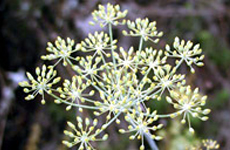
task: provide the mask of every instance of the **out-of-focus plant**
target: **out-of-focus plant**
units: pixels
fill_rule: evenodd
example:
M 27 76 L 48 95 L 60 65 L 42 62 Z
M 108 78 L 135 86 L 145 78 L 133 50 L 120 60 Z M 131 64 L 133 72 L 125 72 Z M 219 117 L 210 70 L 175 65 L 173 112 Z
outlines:
M 220 146 L 217 142 L 217 141 L 210 139 L 206 139 L 202 140 L 202 143 L 201 143 L 196 146 L 192 146 L 186 150 L 214 150 L 219 149 Z
M 163 33 L 156 30 L 156 22 L 152 22 L 147 19 L 142 19 L 138 18 L 134 21 L 126 20 L 127 10 L 121 11 L 119 5 L 115 5 L 107 4 L 107 6 L 99 5 L 99 9 L 92 13 L 94 21 L 90 22 L 91 25 L 99 23 L 102 28 L 108 27 L 108 33 L 100 32 L 96 32 L 88 35 L 86 39 L 76 44 L 74 40 L 68 38 L 65 40 L 59 37 L 53 44 L 49 42 L 46 50 L 50 53 L 41 57 L 44 60 L 58 60 L 55 64 L 47 67 L 44 65 L 40 68 L 36 68 L 36 78 L 29 73 L 27 73 L 29 81 L 21 82 L 19 85 L 24 88 L 24 92 L 29 94 L 25 100 L 32 100 L 38 95 L 42 95 L 42 104 L 45 104 L 45 94 L 49 95 L 53 97 L 56 104 L 66 104 L 67 111 L 73 108 L 78 108 L 81 113 L 85 109 L 92 110 L 95 117 L 95 119 L 76 117 L 77 123 L 66 122 L 72 130 L 70 131 L 65 130 L 64 134 L 70 137 L 71 141 L 62 141 L 66 146 L 71 147 L 78 145 L 80 149 L 93 149 L 91 142 L 107 140 L 106 128 L 114 122 L 120 125 L 120 117 L 124 115 L 124 120 L 129 124 L 127 128 L 123 129 L 119 129 L 119 133 L 131 133 L 130 140 L 137 139 L 141 140 L 140 150 L 145 149 L 144 138 L 146 137 L 152 149 L 157 149 L 154 140 L 161 140 L 163 137 L 156 135 L 155 131 L 163 128 L 163 124 L 159 124 L 158 120 L 162 118 L 173 118 L 181 116 L 181 124 L 187 123 L 191 133 L 195 132 L 191 124 L 191 117 L 200 119 L 205 122 L 208 118 L 206 115 L 210 113 L 210 109 L 204 109 L 207 97 L 200 94 L 198 88 L 192 89 L 190 85 L 186 85 L 185 76 L 176 72 L 183 62 L 189 67 L 192 73 L 195 73 L 194 65 L 199 67 L 204 65 L 202 61 L 205 55 L 201 55 L 202 51 L 199 44 L 194 45 L 191 41 L 184 41 L 176 37 L 172 47 L 165 45 L 165 51 L 155 49 L 152 47 L 144 47 L 144 42 L 149 41 L 157 44 Z M 127 51 L 123 47 L 117 48 L 118 39 L 113 39 L 112 26 L 127 25 L 129 31 L 123 31 L 124 36 L 140 37 L 139 48 L 130 47 Z M 165 103 L 172 105 L 175 111 L 169 114 L 158 114 L 157 110 L 151 110 L 148 106 L 146 102 L 160 100 L 163 93 L 170 95 L 166 97 Z M 65 68 L 70 66 L 75 73 L 71 80 L 64 79 L 62 87 L 54 86 L 61 81 L 60 77 L 56 77 L 57 72 L 54 68 L 61 62 Z M 99 126 L 97 117 L 106 113 L 106 122 Z M 167 63 L 168 58 L 175 58 L 175 65 L 173 66 Z M 85 52 L 86 56 L 75 56 L 77 51 Z M 95 93 L 99 93 L 100 98 L 94 98 Z M 93 90 L 88 89 L 93 86 Z

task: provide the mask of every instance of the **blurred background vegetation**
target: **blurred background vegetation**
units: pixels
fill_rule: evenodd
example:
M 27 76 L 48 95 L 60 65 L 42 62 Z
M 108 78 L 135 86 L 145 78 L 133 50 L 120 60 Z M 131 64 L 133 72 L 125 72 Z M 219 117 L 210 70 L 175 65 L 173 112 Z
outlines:
M 171 122 L 168 120 L 161 120 L 162 123 L 166 125 L 166 130 L 160 132 L 159 134 L 167 135 L 163 141 L 157 143 L 161 150 L 182 150 L 190 144 L 196 144 L 201 138 L 210 138 L 215 139 L 221 144 L 221 150 L 230 150 L 230 144 L 230 55 L 230 0 L 112 0 L 15 0 L 2 0 L 0 3 L 1 19 L 0 40 L 1 42 L 0 47 L 1 51 L 0 58 L 0 149 L 5 150 L 63 150 L 67 149 L 60 143 L 64 137 L 62 132 L 66 127 L 66 121 L 75 119 L 76 111 L 65 112 L 64 107 L 54 104 L 51 99 L 45 106 L 42 106 L 39 99 L 31 102 L 24 101 L 24 94 L 21 89 L 17 87 L 17 82 L 24 78 L 25 71 L 33 72 L 35 67 L 44 63 L 40 60 L 40 56 L 45 53 L 46 43 L 55 39 L 58 35 L 62 37 L 71 37 L 76 41 L 80 41 L 86 37 L 89 32 L 102 30 L 100 27 L 88 25 L 88 21 L 92 20 L 91 13 L 99 4 L 105 4 L 108 2 L 120 4 L 123 10 L 129 9 L 128 19 L 132 20 L 138 17 L 142 18 L 147 17 L 151 20 L 156 20 L 158 24 L 158 29 L 165 33 L 159 44 L 163 48 L 166 43 L 172 43 L 175 36 L 201 44 L 201 46 L 206 56 L 205 61 L 205 66 L 197 70 L 195 74 L 187 76 L 187 80 L 193 87 L 198 86 L 203 94 L 209 95 L 208 107 L 212 109 L 209 121 L 204 123 L 194 119 L 194 127 L 197 131 L 195 136 L 191 136 L 178 120 Z M 128 141 L 128 135 L 123 135 L 117 134 L 115 126 L 111 126 L 108 130 L 110 137 L 108 142 L 99 143 L 97 146 L 100 150 L 134 150 L 138 148 L 137 141 Z M 121 35 L 123 27 L 114 29 L 115 37 L 119 39 L 119 44 L 126 48 L 132 45 L 136 46 L 138 39 L 125 37 Z M 171 108 L 162 101 L 150 104 L 152 108 L 169 112 Z M 188 73 L 187 68 L 182 66 L 180 72 Z M 66 76 L 64 71 L 60 76 Z

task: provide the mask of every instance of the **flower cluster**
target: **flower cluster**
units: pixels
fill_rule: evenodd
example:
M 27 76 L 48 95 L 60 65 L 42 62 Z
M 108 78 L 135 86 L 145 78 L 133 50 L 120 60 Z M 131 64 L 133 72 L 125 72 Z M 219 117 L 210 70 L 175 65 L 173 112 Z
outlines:
M 188 66 L 189 66 L 192 73 L 196 72 L 195 71 L 191 64 L 194 64 L 200 67 L 204 65 L 205 64 L 201 61 L 204 59 L 204 55 L 199 56 L 202 52 L 202 49 L 200 49 L 200 45 L 198 44 L 196 44 L 193 48 L 193 43 L 190 41 L 185 42 L 184 40 L 181 40 L 177 37 L 176 37 L 173 44 L 174 49 L 172 50 L 171 50 L 169 45 L 166 45 L 166 56 L 171 57 L 177 58 L 181 60 L 176 60 L 176 64 L 181 64 L 184 60 Z
M 129 48 L 128 53 L 121 47 L 120 46 L 120 50 L 121 56 L 119 56 L 119 54 L 115 52 L 114 55 L 114 56 L 117 61 L 118 62 L 117 67 L 121 67 L 125 69 L 129 69 L 134 72 L 138 71 L 137 70 L 136 66 L 137 60 L 137 56 L 133 55 L 134 53 L 134 49 L 133 47 Z
M 203 115 L 206 115 L 210 113 L 210 109 L 204 109 L 204 111 L 201 107 L 205 105 L 206 103 L 207 96 L 202 96 L 198 93 L 199 91 L 199 89 L 197 88 L 193 91 L 192 91 L 190 86 L 181 86 L 176 90 L 170 91 L 170 93 L 171 99 L 170 97 L 166 97 L 167 102 L 173 105 L 174 108 L 179 110 L 175 113 L 171 114 L 172 119 L 173 118 L 179 115 L 183 115 L 183 117 L 181 121 L 182 124 L 186 123 L 186 118 L 188 121 L 189 127 L 189 131 L 193 133 L 194 133 L 194 129 L 191 126 L 190 120 L 190 116 L 192 117 L 202 119 L 200 120 L 204 121 L 208 120 L 208 117 Z
M 45 60 L 51 60 L 58 59 L 54 65 L 47 68 L 45 65 L 40 69 L 36 68 L 37 80 L 29 73 L 26 73 L 30 82 L 25 81 L 20 83 L 26 93 L 31 93 L 24 99 L 28 100 L 32 99 L 38 94 L 42 95 L 42 103 L 45 103 L 44 97 L 45 93 L 53 97 L 55 103 L 60 104 L 65 104 L 67 111 L 74 107 L 77 108 L 79 113 L 86 109 L 92 110 L 93 114 L 97 117 L 101 115 L 106 116 L 103 123 L 97 124 L 97 118 L 91 123 L 89 118 L 83 119 L 77 116 L 77 126 L 70 122 L 66 123 L 73 131 L 64 130 L 64 134 L 70 137 L 70 141 L 66 140 L 62 143 L 69 147 L 79 145 L 79 149 L 94 149 L 90 142 L 103 141 L 107 139 L 109 135 L 105 134 L 102 138 L 95 138 L 102 135 L 106 128 L 114 122 L 121 125 L 121 120 L 126 121 L 127 127 L 119 130 L 120 133 L 135 133 L 130 136 L 131 140 L 136 139 L 140 139 L 142 143 L 140 147 L 141 150 L 145 149 L 144 137 L 153 141 L 149 143 L 151 147 L 155 140 L 161 140 L 163 137 L 157 135 L 156 131 L 162 129 L 163 125 L 159 123 L 159 120 L 167 117 L 172 119 L 178 116 L 182 116 L 181 124 L 188 122 L 190 132 L 194 133 L 191 123 L 190 117 L 197 118 L 206 121 L 210 112 L 210 109 L 202 109 L 206 102 L 207 96 L 201 96 L 198 89 L 192 90 L 189 85 L 186 85 L 185 75 L 177 73 L 180 66 L 183 62 L 191 68 L 191 72 L 194 72 L 192 65 L 202 66 L 204 56 L 200 54 L 202 51 L 198 45 L 193 46 L 192 42 L 180 40 L 176 36 L 172 51 L 168 45 L 166 45 L 166 51 L 154 49 L 151 45 L 148 47 L 144 47 L 146 41 L 158 42 L 163 33 L 157 31 L 156 22 L 151 22 L 147 19 L 137 19 L 133 21 L 128 20 L 126 24 L 130 31 L 123 31 L 123 35 L 139 37 L 140 41 L 138 48 L 131 46 L 128 50 L 121 47 L 117 48 L 118 39 L 113 39 L 112 26 L 125 23 L 124 18 L 128 11 L 120 11 L 120 6 L 108 4 L 107 7 L 99 5 L 99 9 L 92 13 L 94 20 L 93 24 L 98 23 L 103 27 L 108 25 L 109 33 L 101 32 L 96 32 L 93 34 L 89 34 L 87 38 L 77 44 L 68 37 L 66 41 L 58 37 L 54 44 L 49 42 L 47 50 L 50 53 L 41 57 Z M 174 112 L 167 114 L 158 114 L 156 110 L 150 110 L 146 102 L 149 101 L 153 103 L 157 100 L 161 100 L 162 96 L 169 94 L 166 98 L 167 102 L 173 106 Z M 60 81 L 60 77 L 56 77 L 57 73 L 53 68 L 62 61 L 68 72 L 74 75 L 63 80 L 63 84 L 55 84 Z M 169 57 L 176 59 L 175 64 L 166 62 Z M 80 56 L 74 53 L 78 51 L 85 52 L 86 56 Z M 126 119 L 120 119 L 122 115 Z M 212 143 L 206 141 L 206 145 Z
M 107 112 L 110 112 L 108 116 L 112 115 L 111 114 L 111 113 L 115 114 L 119 112 L 123 112 L 127 111 L 127 108 L 131 107 L 132 101 L 130 96 L 134 94 L 132 91 L 131 87 L 134 87 L 136 82 L 136 75 L 130 73 L 125 76 L 121 75 L 122 69 L 121 67 L 118 71 L 112 70 L 111 69 L 111 73 L 103 73 L 102 76 L 104 82 L 98 82 L 98 83 L 102 90 L 100 92 L 100 97 L 103 101 L 97 101 L 96 100 L 95 105 L 99 107 L 101 112 L 100 114 Z M 131 90 L 126 90 L 126 89 L 130 89 Z
M 104 27 L 109 24 L 112 25 L 117 26 L 119 24 L 123 24 L 127 21 L 121 19 L 125 18 L 128 12 L 127 10 L 126 10 L 122 12 L 119 5 L 116 5 L 114 6 L 109 3 L 108 2 L 107 7 L 100 5 L 98 7 L 99 9 L 94 11 L 93 14 L 92 12 L 94 22 L 90 22 L 91 25 L 94 25 L 95 23 L 95 22 L 100 24 L 101 27 Z
M 148 18 L 144 19 L 139 18 L 134 21 L 130 21 L 130 20 L 127 21 L 127 25 L 130 30 L 129 33 L 127 31 L 123 30 L 123 34 L 126 36 L 133 36 L 140 37 L 146 41 L 150 40 L 151 41 L 155 43 L 158 43 L 159 39 L 158 37 L 161 37 L 163 34 L 163 32 L 158 32 L 156 26 L 156 22 L 149 22 L 149 20 Z
M 58 88 L 58 92 L 60 93 L 60 97 L 65 100 L 62 101 L 70 101 L 69 105 L 67 106 L 66 110 L 70 110 L 71 109 L 73 104 L 75 103 L 80 104 L 82 102 L 83 104 L 86 100 L 87 102 L 87 96 L 93 96 L 94 92 L 94 90 L 92 90 L 88 93 L 83 93 L 87 88 L 90 85 L 89 82 L 85 83 L 83 83 L 81 76 L 73 76 L 72 79 L 72 81 L 70 81 L 66 79 L 63 84 L 63 88 Z M 79 109 L 82 113 L 82 109 L 80 105 L 79 104 Z
M 95 119 L 94 118 L 93 123 L 91 126 L 90 120 L 89 118 L 85 118 L 84 123 L 83 125 L 83 120 L 80 116 L 76 117 L 77 123 L 78 121 L 77 127 L 72 123 L 71 122 L 67 122 L 68 126 L 73 130 L 73 132 L 66 130 L 65 129 L 64 134 L 70 137 L 70 138 L 74 140 L 71 142 L 64 140 L 61 142 L 64 144 L 68 147 L 71 147 L 78 144 L 80 145 L 79 148 L 79 150 L 89 149 L 93 149 L 92 144 L 91 146 L 90 142 L 95 141 L 103 141 L 107 140 L 108 136 L 108 134 L 106 134 L 101 138 L 96 138 L 99 133 L 101 133 L 102 130 L 101 129 L 97 129 L 95 130 L 96 125 L 97 127 L 98 121 L 99 120 Z M 85 123 L 85 127 L 84 125 Z
M 110 39 L 106 33 L 102 32 L 98 33 L 99 32 L 95 32 L 94 35 L 90 34 L 88 36 L 88 38 L 87 38 L 83 41 L 81 43 L 82 46 L 81 49 L 83 52 L 94 52 L 93 57 L 96 55 L 103 57 L 102 55 L 107 55 L 105 56 L 109 57 L 111 56 L 110 53 L 106 53 L 106 51 L 111 51 L 111 49 L 115 49 L 116 47 L 117 40 L 113 40 L 112 43 L 112 47 L 110 44 Z
M 219 149 L 220 146 L 217 142 L 217 141 L 210 139 L 206 139 L 202 141 L 204 147 L 208 150 L 212 150 Z
M 169 92 L 170 91 L 174 88 L 175 88 L 176 85 L 184 85 L 185 83 L 185 79 L 184 81 L 185 76 L 180 74 L 175 74 L 176 70 L 176 69 L 171 67 L 171 66 L 167 64 L 167 65 L 163 66 L 165 67 L 160 67 L 156 70 L 155 71 L 155 76 L 153 76 L 153 80 L 157 83 L 157 88 L 158 86 L 161 90 L 161 92 L 160 97 L 165 90 L 166 88 Z
M 141 65 L 142 72 L 140 73 L 144 74 L 149 73 L 152 69 L 152 71 L 156 71 L 165 64 L 167 60 L 167 56 L 163 56 L 163 52 L 164 51 L 160 50 L 159 51 L 155 49 L 154 51 L 152 47 L 148 48 L 146 48 L 140 52 L 138 50 L 137 55 L 138 57 L 140 62 L 138 62 L 142 64 Z
M 206 139 L 202 140 L 202 143 L 199 143 L 199 144 L 195 146 L 190 146 L 192 147 L 185 149 L 188 150 L 216 150 L 220 148 L 220 146 L 217 142 L 217 141 L 210 139 Z
M 58 72 L 51 67 L 49 70 L 44 64 L 41 69 L 38 67 L 37 66 L 36 71 L 37 79 L 36 79 L 28 72 L 27 71 L 27 76 L 30 82 L 30 83 L 26 81 L 20 82 L 19 85 L 24 88 L 24 92 L 27 93 L 31 93 L 24 99 L 29 100 L 31 100 L 35 98 L 38 94 L 42 96 L 41 104 L 45 104 L 45 93 L 52 93 L 52 86 L 56 84 L 60 81 L 61 78 L 60 77 L 56 77 L 57 73 Z
M 122 133 L 136 132 L 135 134 L 130 136 L 129 139 L 132 140 L 136 138 L 140 140 L 141 138 L 142 142 L 142 143 L 140 147 L 140 150 L 144 150 L 144 136 L 145 134 L 149 136 L 153 139 L 157 140 L 161 140 L 163 138 L 160 136 L 155 136 L 155 135 L 150 133 L 151 131 L 155 131 L 162 128 L 163 126 L 163 124 L 156 125 L 152 125 L 154 121 L 158 120 L 158 116 L 156 115 L 156 111 L 155 111 L 150 114 L 150 109 L 148 108 L 146 113 L 143 112 L 142 111 L 141 107 L 138 107 L 138 111 L 139 111 L 142 113 L 136 113 L 138 112 L 134 109 L 132 109 L 132 112 L 127 114 L 125 117 L 125 120 L 131 124 L 131 125 L 128 126 L 128 130 L 126 132 L 124 129 L 120 129 L 119 132 Z
M 85 76 L 91 76 L 89 77 L 93 80 L 97 78 L 95 77 L 101 77 L 98 74 L 99 71 L 103 70 L 103 66 L 98 67 L 101 62 L 102 58 L 100 57 L 96 57 L 95 59 L 91 56 L 86 56 L 86 58 L 83 57 L 79 58 L 80 62 L 79 60 L 79 65 L 74 65 L 73 68 L 75 71 Z M 93 60 L 95 60 L 94 62 L 93 64 Z
M 79 50 L 80 50 L 81 46 L 82 45 L 78 44 L 74 47 L 75 44 L 74 40 L 72 40 L 69 38 L 68 37 L 66 41 L 64 40 L 60 37 L 59 36 L 55 42 L 55 46 L 50 42 L 47 43 L 48 47 L 45 49 L 49 52 L 53 54 L 50 54 L 41 56 L 41 59 L 46 60 L 53 60 L 58 59 L 57 63 L 53 66 L 55 66 L 61 61 L 63 61 L 63 65 L 65 66 L 67 65 L 67 61 L 70 61 L 70 59 L 75 59 L 70 55 L 73 53 Z

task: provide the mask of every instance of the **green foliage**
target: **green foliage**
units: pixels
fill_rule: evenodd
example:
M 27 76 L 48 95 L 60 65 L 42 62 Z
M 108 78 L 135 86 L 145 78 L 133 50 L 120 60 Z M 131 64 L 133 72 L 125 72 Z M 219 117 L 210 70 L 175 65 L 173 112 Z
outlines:
M 230 51 L 224 43 L 223 41 L 219 41 L 219 39 L 215 37 L 215 36 L 204 30 L 198 33 L 197 36 L 198 40 L 201 42 L 203 49 L 207 50 L 205 51 L 208 57 L 218 66 L 222 69 L 224 70 L 229 68 L 230 60 Z
M 227 89 L 224 89 L 219 91 L 214 95 L 216 95 L 214 99 L 216 100 L 210 101 L 210 102 L 208 106 L 212 108 L 213 109 L 220 109 L 222 108 L 228 103 L 230 95 Z

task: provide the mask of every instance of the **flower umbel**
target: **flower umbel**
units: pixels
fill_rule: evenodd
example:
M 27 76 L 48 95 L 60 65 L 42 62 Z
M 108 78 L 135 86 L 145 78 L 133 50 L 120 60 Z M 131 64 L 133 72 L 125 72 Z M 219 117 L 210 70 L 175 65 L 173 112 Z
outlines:
M 58 83 L 59 82 L 61 78 L 59 77 L 54 77 L 57 75 L 57 71 L 52 68 L 48 69 L 44 64 L 41 69 L 38 67 L 37 66 L 36 71 L 37 79 L 36 79 L 28 72 L 27 71 L 27 76 L 30 82 L 30 83 L 26 81 L 21 82 L 18 84 L 22 87 L 24 87 L 24 92 L 27 93 L 31 93 L 32 91 L 32 94 L 30 94 L 24 99 L 28 100 L 31 100 L 35 98 L 38 94 L 43 96 L 42 97 L 41 103 L 44 104 L 45 104 L 45 93 L 52 93 L 52 87 L 53 85 Z
M 95 57 L 95 59 L 91 56 L 86 56 L 86 58 L 82 57 L 79 57 L 79 65 L 74 65 L 73 68 L 76 72 L 81 74 L 85 76 L 90 76 L 92 80 L 96 79 L 97 77 L 101 78 L 100 77 L 98 74 L 99 71 L 103 70 L 103 66 L 105 65 L 101 65 L 99 68 L 99 64 L 101 63 L 102 58 L 100 57 Z
M 220 149 L 219 148 L 220 146 L 217 142 L 217 141 L 210 139 L 206 139 L 202 141 L 204 147 L 208 150 Z
M 187 150 L 215 150 L 220 148 L 220 145 L 218 144 L 216 140 L 208 139 L 203 139 L 201 144 L 200 142 L 198 145 L 194 146 L 192 146 L 186 149 Z
M 120 24 L 124 24 L 125 22 L 126 21 L 121 19 L 125 18 L 128 12 L 127 10 L 126 10 L 122 12 L 119 5 L 115 5 L 115 6 L 109 3 L 108 3 L 106 7 L 102 5 L 100 5 L 98 6 L 98 10 L 95 10 L 92 14 L 93 16 L 93 20 L 97 23 L 99 23 L 101 27 L 105 27 L 106 25 L 111 24 L 115 26 L 119 25 Z M 94 22 L 90 22 L 91 26 L 92 25 L 96 24 Z
M 74 47 L 75 43 L 74 40 L 72 40 L 69 38 L 68 37 L 66 41 L 64 40 L 60 37 L 59 36 L 55 42 L 55 45 L 54 45 L 50 42 L 48 42 L 48 46 L 46 50 L 53 54 L 50 54 L 42 56 L 40 57 L 44 60 L 53 60 L 58 59 L 58 60 L 54 66 L 56 66 L 62 59 L 63 61 L 63 65 L 65 66 L 67 65 L 67 61 L 70 61 L 70 59 L 75 59 L 70 55 L 73 53 L 79 50 L 80 50 L 81 46 L 82 45 L 78 44 Z
M 128 28 L 132 30 L 128 32 L 130 33 L 126 32 L 128 31 L 123 30 L 123 34 L 126 36 L 133 36 L 140 37 L 144 39 L 144 41 L 148 41 L 149 40 L 153 42 L 154 43 L 158 43 L 159 39 L 158 37 L 161 37 L 163 34 L 163 32 L 158 32 L 156 26 L 156 22 L 149 22 L 149 20 L 148 18 L 144 19 L 141 19 L 139 18 L 134 21 L 136 22 L 128 20 L 127 23 Z
M 166 62 L 167 58 L 168 57 L 163 55 L 163 51 L 161 50 L 157 50 L 155 49 L 154 51 L 152 47 L 148 48 L 144 48 L 146 49 L 141 51 L 142 52 L 137 52 L 137 56 L 138 56 L 140 60 L 139 64 L 141 65 L 142 73 L 143 74 L 149 73 L 151 70 L 156 71 L 157 71 L 159 67 L 162 67 Z
M 175 49 L 176 50 L 171 50 L 169 45 L 166 45 L 166 56 L 171 57 L 178 58 L 181 60 L 176 60 L 176 64 L 181 63 L 184 61 L 185 61 L 188 66 L 189 66 L 192 73 L 196 72 L 195 71 L 191 64 L 194 64 L 200 67 L 201 66 L 202 66 L 205 64 L 201 61 L 204 59 L 204 55 L 201 55 L 202 51 L 202 49 L 200 49 L 200 45 L 198 44 L 196 44 L 193 48 L 193 43 L 190 41 L 185 42 L 184 40 L 180 40 L 177 36 L 174 41 L 173 46 Z
M 98 55 L 102 57 L 104 56 L 102 55 L 107 55 L 105 56 L 110 57 L 111 55 L 110 53 L 106 53 L 106 51 L 110 52 L 112 50 L 110 49 L 115 49 L 116 47 L 117 40 L 113 40 L 112 44 L 113 44 L 112 48 L 110 44 L 110 39 L 106 33 L 102 32 L 98 33 L 99 32 L 95 32 L 94 35 L 90 34 L 88 35 L 88 39 L 87 37 L 83 42 L 82 40 L 81 45 L 82 45 L 81 50 L 84 52 L 94 52 L 93 56 L 94 58 L 97 54 Z
M 66 108 L 66 110 L 70 110 L 72 107 L 75 101 L 78 104 L 80 104 L 81 101 L 83 103 L 88 100 L 87 97 L 88 96 L 92 96 L 94 94 L 94 90 L 92 90 L 88 93 L 83 93 L 90 84 L 89 82 L 83 83 L 83 80 L 81 76 L 73 76 L 72 79 L 72 81 L 70 81 L 66 79 L 63 84 L 63 90 L 62 88 L 58 88 L 58 92 L 60 93 L 60 97 L 66 101 L 70 101 L 69 105 Z M 83 111 L 81 107 L 79 105 L 79 110 L 82 111 Z
M 173 105 L 174 108 L 179 110 L 178 112 L 171 114 L 172 119 L 173 118 L 179 115 L 183 114 L 183 119 L 182 117 L 181 123 L 186 123 L 186 119 L 187 119 L 189 126 L 189 131 L 193 133 L 194 131 L 194 130 L 191 126 L 190 120 L 190 116 L 192 117 L 202 119 L 200 120 L 204 121 L 208 120 L 208 117 L 206 115 L 210 113 L 210 109 L 205 109 L 203 110 L 202 108 L 206 103 L 207 96 L 202 96 L 198 93 L 199 91 L 199 89 L 197 88 L 193 91 L 192 91 L 190 86 L 181 86 L 176 90 L 170 91 L 170 95 L 172 98 L 172 99 L 169 97 L 166 97 L 167 102 Z
M 118 53 L 115 53 L 114 57 L 115 57 L 118 62 L 118 65 L 116 66 L 121 67 L 127 70 L 128 69 L 129 69 L 134 72 L 138 71 L 137 70 L 136 65 L 135 66 L 137 59 L 137 58 L 134 54 L 133 56 L 134 52 L 134 48 L 133 47 L 129 48 L 128 53 L 121 47 L 120 50 L 121 55 L 120 57 Z
M 124 129 L 120 129 L 119 132 L 122 133 L 136 132 L 135 134 L 130 136 L 129 139 L 134 140 L 132 139 L 138 138 L 136 139 L 142 140 L 142 145 L 140 146 L 140 150 L 144 150 L 144 135 L 146 134 L 152 138 L 153 139 L 157 140 L 161 140 L 162 138 L 162 137 L 154 135 L 155 134 L 151 133 L 163 127 L 163 124 L 156 125 L 152 125 L 154 121 L 156 121 L 158 118 L 157 114 L 156 116 L 156 111 L 155 111 L 150 114 L 150 109 L 148 108 L 146 113 L 142 112 L 142 111 L 141 107 L 138 107 L 138 114 L 137 112 L 134 108 L 131 113 L 128 113 L 125 117 L 126 121 L 130 123 L 131 125 L 128 126 L 128 130 L 126 132 Z
M 74 140 L 70 142 L 65 140 L 61 142 L 64 144 L 69 147 L 73 147 L 75 145 L 80 144 L 79 149 L 79 150 L 90 149 L 94 149 L 90 143 L 90 142 L 99 141 L 103 141 L 107 140 L 108 136 L 106 133 L 102 138 L 96 138 L 98 134 L 102 131 L 101 129 L 97 129 L 95 130 L 96 125 L 97 127 L 98 121 L 97 119 L 94 119 L 92 125 L 91 124 L 89 118 L 85 118 L 83 123 L 83 120 L 80 116 L 76 117 L 77 123 L 78 121 L 77 127 L 72 123 L 71 122 L 67 122 L 68 125 L 73 131 L 74 132 L 65 130 L 64 133 L 66 135 L 73 139 Z
M 186 81 L 184 80 L 185 76 L 186 75 L 176 74 L 175 75 L 176 69 L 171 66 L 167 64 L 166 66 L 160 67 L 156 70 L 155 71 L 155 76 L 153 76 L 153 80 L 157 83 L 156 87 L 157 85 L 158 89 L 159 87 L 161 92 L 158 98 L 160 99 L 161 96 L 163 92 L 167 89 L 169 91 L 170 91 L 176 87 L 176 85 L 184 85 Z

